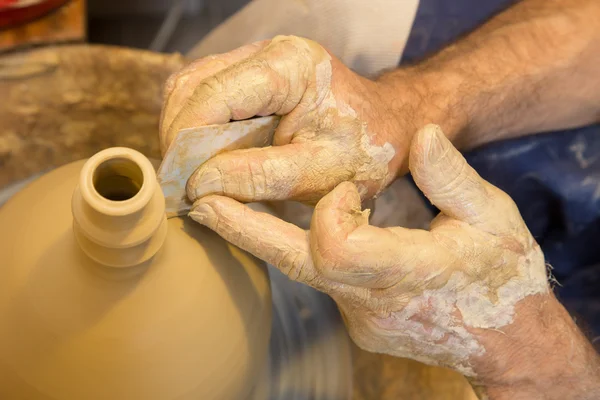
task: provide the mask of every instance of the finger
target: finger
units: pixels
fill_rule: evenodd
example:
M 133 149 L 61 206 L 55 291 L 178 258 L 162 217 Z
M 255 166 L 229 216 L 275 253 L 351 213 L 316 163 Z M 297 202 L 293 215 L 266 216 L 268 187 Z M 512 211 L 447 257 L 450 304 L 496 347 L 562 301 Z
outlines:
M 266 47 L 269 41 L 261 41 L 241 47 L 227 53 L 208 56 L 195 61 L 170 77 L 165 84 L 164 94 L 165 98 L 160 123 L 161 148 L 164 154 L 170 143 L 170 138 L 168 138 L 166 133 L 173 121 L 175 117 L 180 111 L 189 97 L 193 94 L 196 87 L 206 78 L 219 72 L 229 66 L 249 57 Z
M 323 50 L 315 55 L 308 41 L 293 37 L 276 37 L 263 49 L 254 55 L 218 72 L 206 78 L 196 86 L 192 95 L 185 102 L 166 131 L 165 140 L 169 143 L 179 130 L 199 125 L 223 123 L 233 120 L 244 119 L 258 115 L 287 114 L 302 100 L 308 103 L 319 100 L 316 93 L 313 99 L 307 99 L 303 97 L 310 82 L 314 80 L 316 58 L 330 59 L 329 55 Z
M 361 211 L 361 200 L 357 189 L 352 183 L 346 182 L 340 184 L 317 204 L 312 218 L 310 231 L 311 251 L 316 268 L 326 279 L 353 285 L 372 288 L 385 288 L 395 285 L 401 280 L 414 268 L 427 268 L 437 262 L 431 249 L 434 244 L 429 232 L 421 230 L 413 230 L 401 228 L 383 229 L 368 225 L 368 211 Z
M 519 225 L 521 220 L 519 212 L 509 196 L 480 177 L 474 169 L 470 167 L 464 158 L 443 134 L 439 126 L 430 124 L 426 126 L 418 132 L 412 142 L 409 160 L 409 167 L 416 184 L 430 201 L 448 216 L 483 228 L 493 233 L 498 233 Z
M 354 174 L 349 162 L 347 154 L 343 154 L 336 146 L 331 146 L 327 143 L 303 142 L 273 147 L 232 151 L 218 155 L 205 163 L 189 178 L 187 185 L 187 196 L 193 201 L 211 194 L 225 195 L 244 202 L 269 200 L 294 200 L 308 202 L 314 202 L 334 188 L 338 183 L 350 179 Z
M 193 75 L 201 80 L 217 72 L 234 63 L 249 57 L 261 50 L 269 44 L 270 40 L 263 40 L 239 47 L 225 53 L 208 55 L 204 57 L 194 60 L 178 71 L 172 74 L 165 83 L 165 96 L 170 95 L 178 82 L 179 78 L 186 75 Z M 193 93 L 193 91 L 188 93 Z
M 332 89 L 333 83 L 333 71 L 336 71 L 337 82 L 344 82 L 346 86 L 362 85 L 361 78 L 346 68 L 341 61 L 321 47 L 315 48 L 314 43 L 308 41 L 313 48 L 314 60 L 320 60 L 314 69 L 314 78 L 307 80 L 306 89 L 301 98 L 293 98 L 294 108 L 289 113 L 282 117 L 274 136 L 273 145 L 283 145 L 291 142 L 294 137 L 300 135 L 303 130 L 314 132 L 324 128 L 323 121 L 315 121 L 313 114 L 321 105 L 335 101 Z M 298 93 L 298 91 L 291 90 L 290 93 Z
M 292 279 L 310 284 L 314 286 L 320 286 L 319 278 L 311 260 L 308 239 L 308 233 L 292 224 L 283 221 L 269 214 L 254 211 L 247 206 L 227 197 L 217 196 L 208 196 L 196 202 L 188 215 L 195 221 L 213 230 L 226 240 L 259 258 L 275 266 Z

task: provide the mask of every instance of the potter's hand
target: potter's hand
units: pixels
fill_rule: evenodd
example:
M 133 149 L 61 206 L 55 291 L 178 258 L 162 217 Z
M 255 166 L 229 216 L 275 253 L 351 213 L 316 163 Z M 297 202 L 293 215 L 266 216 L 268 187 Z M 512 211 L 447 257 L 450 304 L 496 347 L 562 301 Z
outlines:
M 579 374 L 594 359 L 588 345 L 549 290 L 543 254 L 525 225 L 513 201 L 503 192 L 482 179 L 434 125 L 429 125 L 417 134 L 411 146 L 410 169 L 418 186 L 442 212 L 432 223 L 430 231 L 405 229 L 400 227 L 382 229 L 368 225 L 368 212 L 361 211 L 359 194 L 354 184 L 343 182 L 317 204 L 308 232 L 266 214 L 258 213 L 232 199 L 220 196 L 209 196 L 197 201 L 189 216 L 219 233 L 222 237 L 274 265 L 293 279 L 306 283 L 331 295 L 339 305 L 352 337 L 358 345 L 368 350 L 417 359 L 427 363 L 451 367 L 479 380 L 490 391 L 517 387 L 522 395 L 526 383 L 531 386 L 532 376 L 553 379 L 564 372 L 563 364 L 570 361 Z M 528 393 L 536 397 L 540 388 L 535 386 Z M 581 360 L 581 354 L 589 354 L 588 360 Z M 554 371 L 544 372 L 547 366 L 553 366 Z
M 382 98 L 383 91 L 378 83 L 359 76 L 351 71 L 314 41 L 291 36 L 279 36 L 272 40 L 249 45 L 225 54 L 200 59 L 170 78 L 166 85 L 166 99 L 161 122 L 161 145 L 164 152 L 177 132 L 183 128 L 275 114 L 283 116 L 275 134 L 273 147 L 229 152 L 218 156 L 207 162 L 193 175 L 188 184 L 188 194 L 194 200 L 208 194 L 223 194 L 241 201 L 293 199 L 313 203 L 344 181 L 354 182 L 364 198 L 379 192 L 395 178 L 402 165 L 406 166 L 406 154 L 410 136 L 398 127 L 409 125 L 391 111 L 390 105 Z
M 443 212 L 432 222 L 430 231 L 405 229 L 400 227 L 382 229 L 368 225 L 368 212 L 362 210 L 358 193 L 353 183 L 341 183 L 316 205 L 309 233 L 264 214 L 255 213 L 234 200 L 219 196 L 208 196 L 196 202 L 190 216 L 195 220 L 215 230 L 224 238 L 276 266 L 292 279 L 304 282 L 330 294 L 340 306 L 353 339 L 363 348 L 455 367 L 468 374 L 472 374 L 473 358 L 485 353 L 472 328 L 500 328 L 512 322 L 516 303 L 528 296 L 548 291 L 543 254 L 524 224 L 515 205 L 508 196 L 479 177 L 434 125 L 428 125 L 413 140 L 410 158 L 410 169 L 417 184 L 425 194 Z

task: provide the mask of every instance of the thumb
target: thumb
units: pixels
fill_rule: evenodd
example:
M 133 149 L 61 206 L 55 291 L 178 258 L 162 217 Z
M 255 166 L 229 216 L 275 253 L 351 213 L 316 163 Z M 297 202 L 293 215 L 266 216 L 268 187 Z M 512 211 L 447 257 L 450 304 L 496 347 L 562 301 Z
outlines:
M 432 239 L 430 233 L 426 231 L 401 228 L 379 228 L 368 224 L 368 211 L 361 211 L 361 201 L 359 193 L 355 185 L 348 181 L 340 184 L 317 204 L 311 221 L 310 238 L 311 253 L 316 268 L 321 275 L 334 282 L 366 288 L 388 288 L 396 284 L 412 271 L 415 264 L 420 266 L 436 264 L 431 251 Z
M 514 225 L 515 220 L 522 221 L 516 207 L 508 195 L 486 181 L 469 165 L 461 154 L 446 137 L 438 125 L 429 124 L 418 132 L 412 142 L 409 159 L 409 168 L 416 183 L 428 199 L 446 215 L 473 225 L 482 227 L 486 230 L 498 233 Z

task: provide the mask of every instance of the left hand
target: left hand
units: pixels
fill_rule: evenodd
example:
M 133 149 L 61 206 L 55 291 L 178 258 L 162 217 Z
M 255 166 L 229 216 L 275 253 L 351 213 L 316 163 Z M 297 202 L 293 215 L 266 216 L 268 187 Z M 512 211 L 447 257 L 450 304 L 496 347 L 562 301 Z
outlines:
M 356 185 L 363 200 L 373 197 L 393 181 L 399 173 L 406 172 L 408 147 L 416 129 L 413 121 L 424 107 L 417 106 L 415 90 L 381 83 L 361 77 L 349 69 L 316 42 L 293 36 L 279 36 L 271 40 L 245 46 L 231 52 L 198 60 L 170 78 L 165 87 L 166 95 L 160 130 L 161 147 L 164 153 L 179 129 L 273 114 L 282 116 L 274 136 L 272 147 L 233 151 L 220 154 L 203 164 L 188 181 L 188 196 L 193 200 L 211 194 L 222 194 L 240 201 L 295 200 L 313 204 L 341 182 L 350 181 Z

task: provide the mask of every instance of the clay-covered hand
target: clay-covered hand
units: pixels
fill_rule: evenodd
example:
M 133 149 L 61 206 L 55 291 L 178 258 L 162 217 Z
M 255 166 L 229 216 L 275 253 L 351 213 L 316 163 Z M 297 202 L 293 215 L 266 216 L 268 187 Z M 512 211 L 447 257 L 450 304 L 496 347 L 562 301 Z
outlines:
M 433 222 L 429 231 L 397 227 L 383 229 L 368 225 L 368 211 L 361 211 L 361 200 L 356 186 L 348 182 L 340 184 L 317 204 L 309 232 L 269 215 L 253 211 L 245 205 L 224 196 L 207 196 L 197 201 L 190 215 L 196 221 L 209 227 L 226 239 L 277 267 L 292 279 L 303 282 L 327 293 L 338 303 L 352 337 L 357 344 L 367 350 L 416 359 L 427 363 L 452 367 L 472 377 L 478 373 L 478 361 L 487 353 L 480 333 L 503 328 L 514 321 L 516 304 L 531 296 L 548 292 L 544 256 L 525 225 L 513 201 L 502 191 L 485 181 L 475 172 L 435 125 L 428 125 L 416 135 L 411 146 L 410 169 L 418 186 L 441 212 Z
M 401 120 L 382 96 L 383 90 L 380 84 L 355 74 L 317 43 L 294 36 L 278 36 L 271 40 L 245 46 L 228 53 L 199 59 L 169 79 L 165 89 L 165 98 L 160 131 L 161 146 L 164 153 L 179 129 L 275 114 L 283 116 L 275 133 L 273 146 L 268 148 L 234 151 L 217 156 L 203 165 L 188 182 L 188 194 L 193 200 L 209 194 L 223 194 L 241 201 L 274 200 L 291 199 L 313 203 L 344 181 L 354 182 L 363 198 L 375 195 L 393 180 L 402 166 L 406 167 L 406 154 L 414 128 L 398 126 Z

